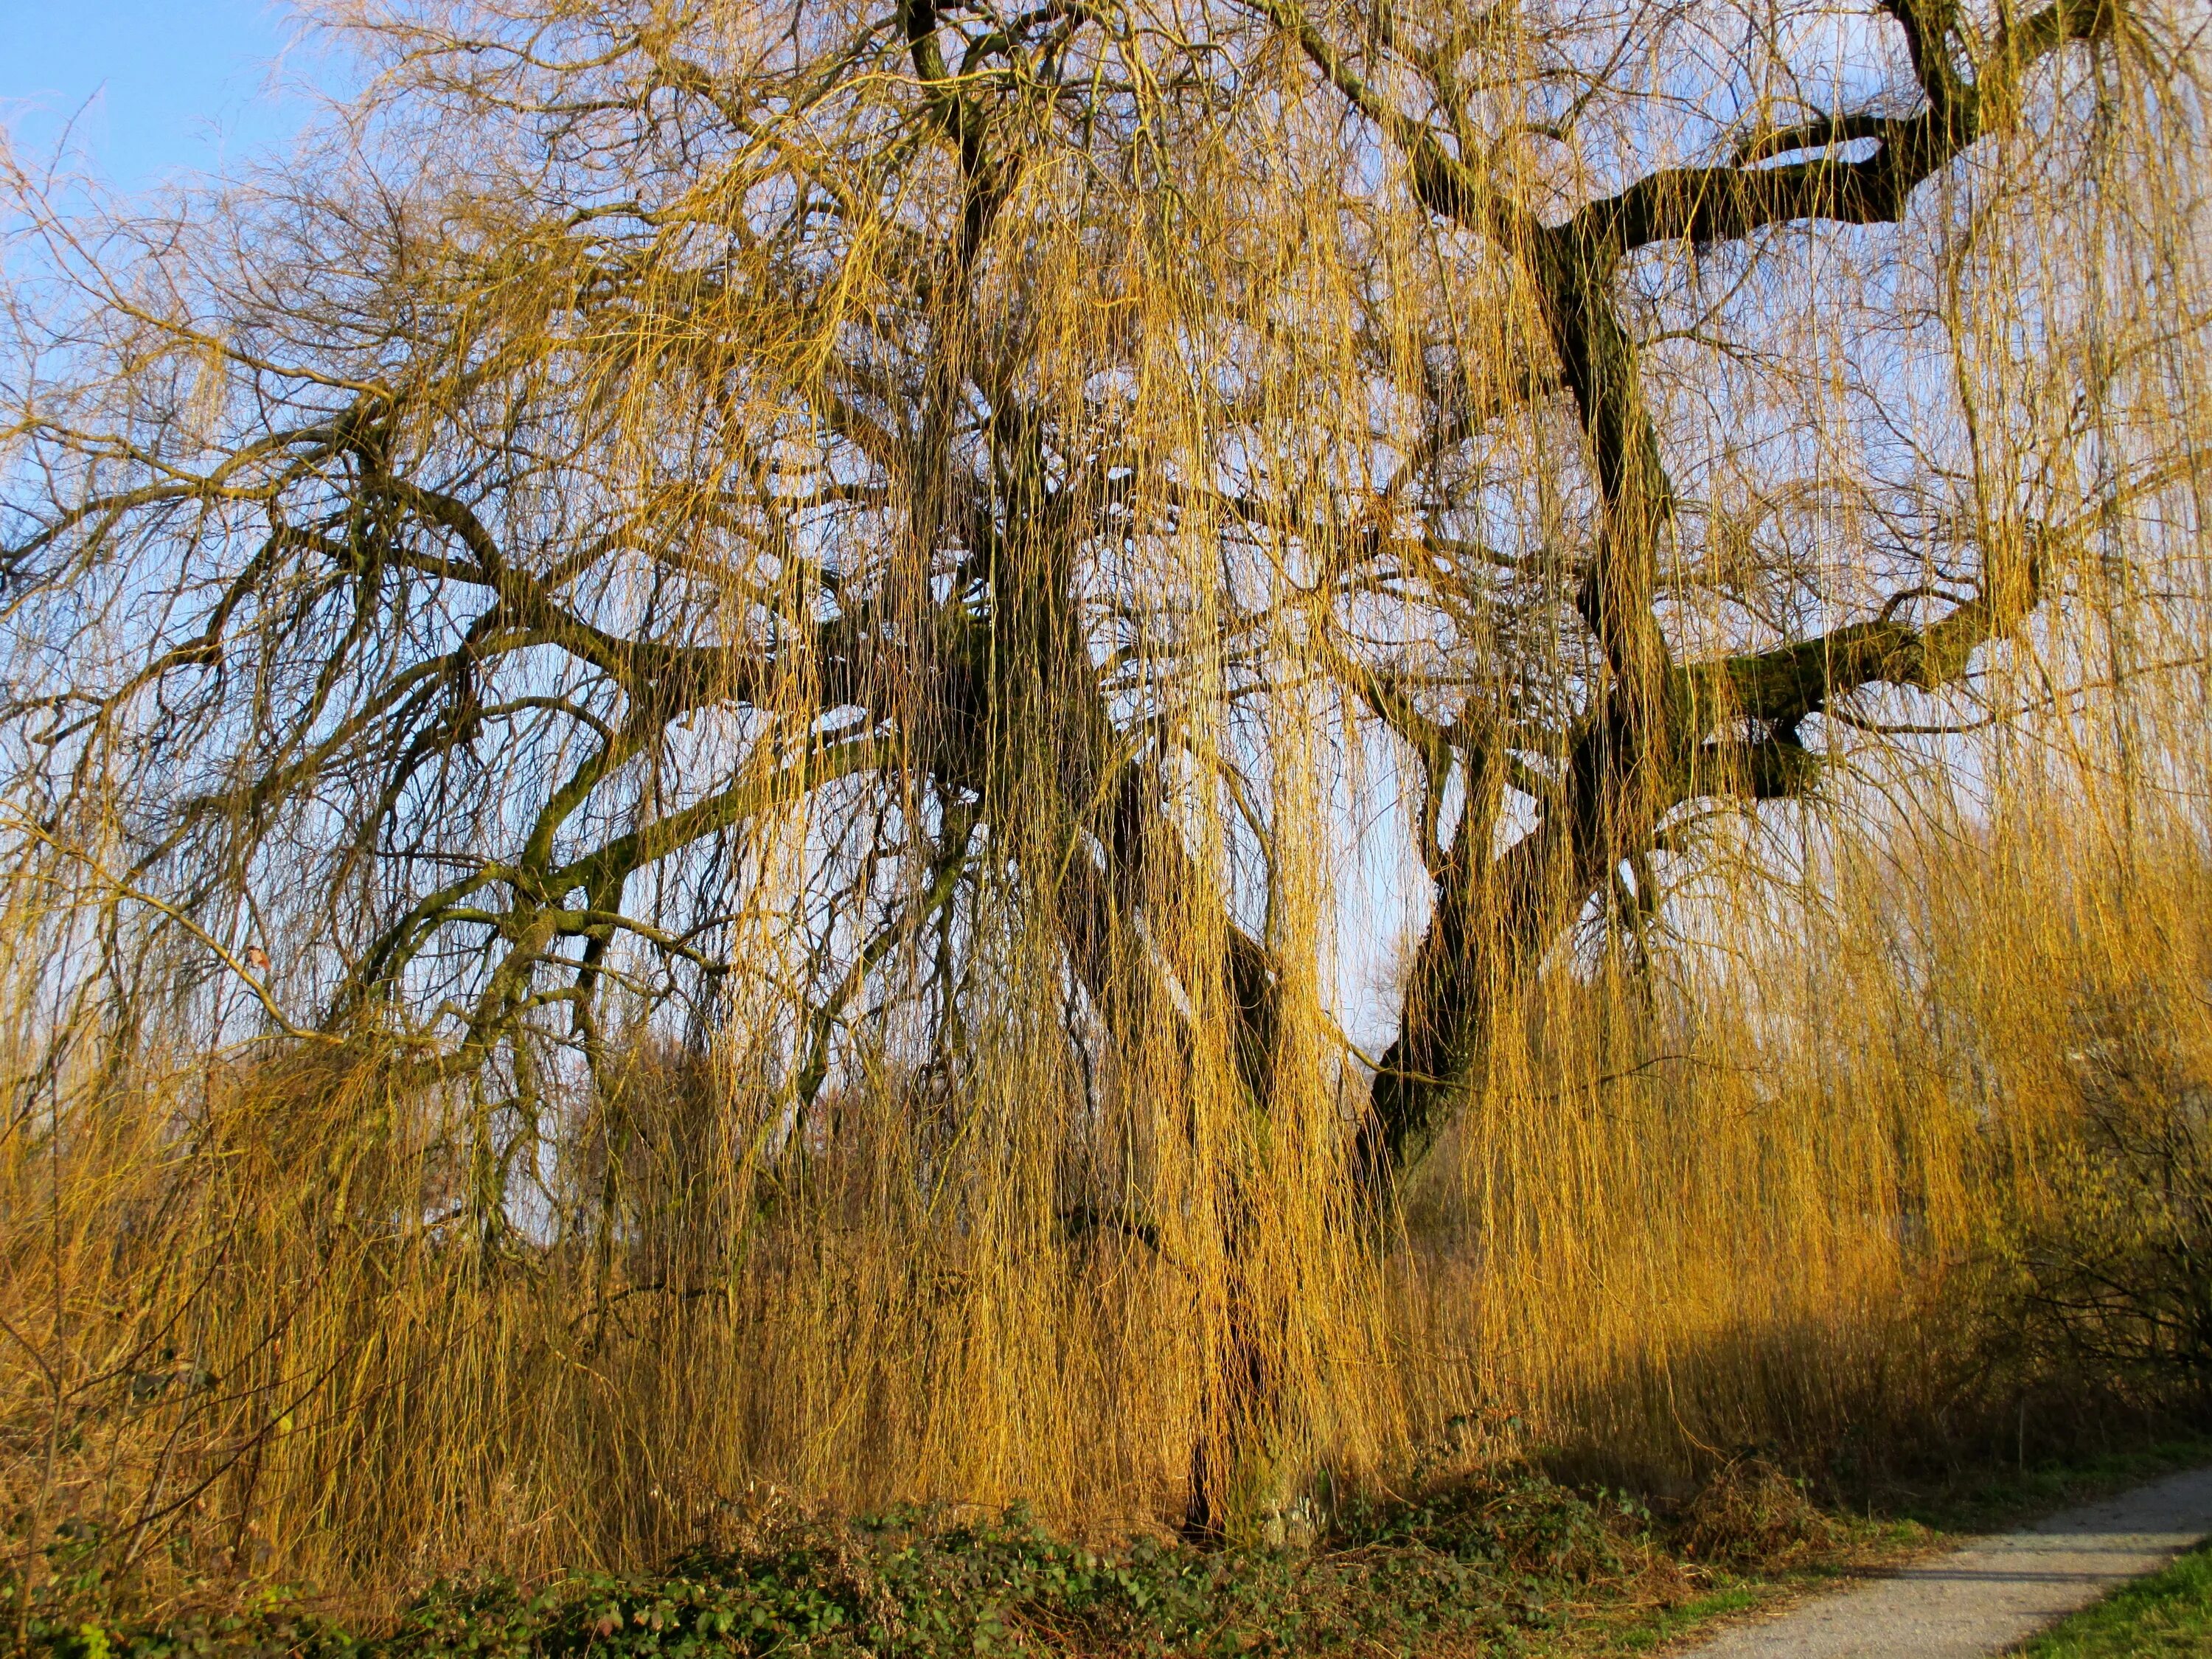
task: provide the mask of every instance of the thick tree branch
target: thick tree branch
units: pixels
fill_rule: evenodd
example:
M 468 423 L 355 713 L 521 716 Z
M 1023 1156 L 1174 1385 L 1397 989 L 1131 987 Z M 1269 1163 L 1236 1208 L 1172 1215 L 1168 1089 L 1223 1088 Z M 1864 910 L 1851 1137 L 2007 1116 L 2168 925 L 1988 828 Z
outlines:
M 2041 603 L 2045 582 L 2044 557 L 2033 546 L 2014 556 L 1995 559 L 1978 593 L 1932 623 L 1918 625 L 1886 617 L 1851 623 L 1805 641 L 1692 667 L 1682 675 L 1681 695 L 1724 719 L 1729 711 L 1762 720 L 1793 725 L 1849 691 L 1878 683 L 1929 691 L 1954 683 L 1966 672 L 1976 652 L 1991 641 L 2015 635 Z
M 1772 225 L 1809 220 L 1871 225 L 1899 220 L 1912 191 L 1980 138 L 2009 131 L 2019 117 L 2027 73 L 2065 44 L 2110 39 L 2124 16 L 2120 0 L 2058 0 L 1996 34 L 1972 83 L 1962 81 L 1949 63 L 1948 9 L 1899 0 L 1886 8 L 1905 29 L 1928 107 L 1917 116 L 1891 119 L 1844 112 L 1787 134 L 1762 136 L 1737 155 L 1736 165 L 1668 169 L 1645 175 L 1616 195 L 1587 204 L 1557 234 L 1615 257 L 1655 242 L 1684 239 L 1701 246 L 1742 238 Z M 1760 165 L 1762 157 L 1817 146 L 1828 152 L 1789 166 Z M 1840 151 L 1861 140 L 1875 145 L 1872 155 L 1846 161 Z

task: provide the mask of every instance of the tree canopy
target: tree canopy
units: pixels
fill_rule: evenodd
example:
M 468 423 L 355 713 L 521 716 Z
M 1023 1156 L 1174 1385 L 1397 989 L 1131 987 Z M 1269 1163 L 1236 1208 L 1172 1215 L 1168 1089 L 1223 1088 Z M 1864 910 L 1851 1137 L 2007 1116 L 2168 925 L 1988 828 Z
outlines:
M 155 205 L 88 203 L 13 162 L 1 526 L 11 854 L 105 903 L 56 996 L 168 1009 L 210 1034 L 390 1042 L 413 1082 L 475 1091 L 505 1181 L 527 1182 L 552 1100 L 610 1084 L 644 1030 L 732 1049 L 769 1099 L 764 1158 L 834 1144 L 837 1100 L 876 1087 L 940 1127 L 1018 1061 L 1030 1133 L 1072 1146 L 1121 1113 L 1153 1115 L 1130 1157 L 1163 1157 L 1190 1098 L 1313 1122 L 1353 1208 L 1379 1218 L 1469 1092 L 1514 988 L 1566 952 L 1650 951 L 1730 819 L 1820 811 L 1893 759 L 1942 763 L 1946 733 L 2016 720 L 2097 672 L 2085 617 L 2124 590 L 2149 602 L 2201 527 L 2203 121 L 2190 20 L 2119 0 L 1794 6 L 1747 0 L 808 0 L 774 9 L 673 0 L 332 3 L 319 15 L 368 76 L 297 156 Z M 1413 935 L 1385 1042 L 1358 1048 L 1329 967 L 1342 929 L 1395 930 Z M 1347 871 L 1361 836 L 1406 849 L 1402 891 Z M 1135 1228 L 1105 1185 L 1058 1208 Z

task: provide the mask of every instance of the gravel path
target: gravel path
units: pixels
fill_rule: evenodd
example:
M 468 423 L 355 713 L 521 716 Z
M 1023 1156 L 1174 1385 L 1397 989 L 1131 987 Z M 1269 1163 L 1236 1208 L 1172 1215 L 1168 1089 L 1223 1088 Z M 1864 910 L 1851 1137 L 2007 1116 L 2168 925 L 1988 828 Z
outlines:
M 2212 1468 L 2181 1474 L 2105 1501 L 2065 1511 L 2020 1532 L 1988 1538 L 1844 1592 L 1733 1629 L 1680 1655 L 1680 1659 L 1980 1659 L 2000 1653 L 2130 1578 L 2155 1571 L 2212 1531 Z

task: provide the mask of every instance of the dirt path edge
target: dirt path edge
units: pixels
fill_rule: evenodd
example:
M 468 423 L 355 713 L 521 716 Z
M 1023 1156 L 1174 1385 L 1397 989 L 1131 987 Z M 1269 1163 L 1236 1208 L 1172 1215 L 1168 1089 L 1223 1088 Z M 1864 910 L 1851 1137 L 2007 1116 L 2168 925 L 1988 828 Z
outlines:
M 1675 1652 L 1676 1659 L 1981 1659 L 2001 1653 L 2129 1580 L 2158 1570 L 2212 1532 L 2212 1467 L 2175 1474 L 2100 1501 L 2068 1510 L 2017 1531 L 1984 1538 L 1842 1591 L 1741 1624 Z

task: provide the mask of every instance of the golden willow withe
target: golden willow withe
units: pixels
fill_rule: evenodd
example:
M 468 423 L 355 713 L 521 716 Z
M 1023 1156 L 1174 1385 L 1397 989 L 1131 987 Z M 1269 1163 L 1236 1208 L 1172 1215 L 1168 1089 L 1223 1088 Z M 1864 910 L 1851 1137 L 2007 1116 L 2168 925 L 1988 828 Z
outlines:
M 371 1352 L 398 1239 L 459 1304 L 498 1273 L 544 1273 L 580 1343 L 645 1309 L 739 1348 L 780 1318 L 763 1283 L 837 1285 L 865 1236 L 903 1319 L 947 1304 L 977 1365 L 1074 1364 L 1021 1346 L 1083 1296 L 1119 1307 L 1085 1354 L 1155 1345 L 1173 1401 L 1114 1454 L 1201 1528 L 1282 1504 L 1314 1457 L 1392 1440 L 1342 1402 L 1395 1363 L 1379 1288 L 1423 1162 L 1529 1043 L 1523 997 L 1545 969 L 1650 975 L 1756 823 L 1774 825 L 1948 763 L 1985 798 L 1999 763 L 1951 738 L 2056 720 L 2169 661 L 2202 529 L 2204 135 L 2193 10 L 2141 4 L 1369 3 L 331 3 L 368 89 L 286 165 L 158 209 L 104 208 L 19 170 L 11 199 L 3 501 L 15 1135 L 58 1159 L 70 1099 L 169 1067 L 145 1148 L 228 1149 L 191 1203 L 267 1219 L 257 1297 L 332 1297 L 325 1349 L 289 1327 L 234 1344 L 241 1429 L 206 1455 L 243 1507 L 288 1438 L 271 1401 L 369 1372 L 314 1467 L 399 1458 L 411 1371 Z M 1411 919 L 1387 1022 L 1339 989 L 1339 955 Z M 507 1354 L 462 1389 L 486 1424 L 531 1363 L 458 1316 L 441 1340 Z M 124 1507 L 135 1553 L 188 1485 L 161 1462 Z M 963 1370 L 946 1360 L 915 1444 L 958 1438 Z M 828 1444 L 847 1420 L 821 1401 L 750 1446 Z M 584 1537 L 596 1551 L 660 1534 L 641 1509 Z M 490 1454 L 444 1492 L 526 1480 Z M 1847 841 L 1905 831 L 1863 801 Z M 209 1243 L 211 1285 L 252 1253 Z

